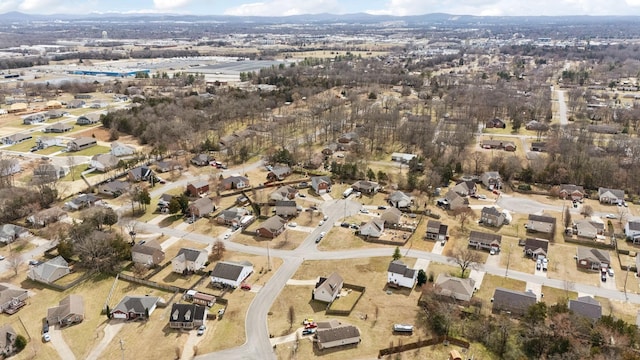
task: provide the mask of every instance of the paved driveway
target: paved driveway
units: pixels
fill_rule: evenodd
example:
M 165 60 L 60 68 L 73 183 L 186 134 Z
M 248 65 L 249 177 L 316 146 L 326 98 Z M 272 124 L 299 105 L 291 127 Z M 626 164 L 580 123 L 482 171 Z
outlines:
M 51 339 L 51 343 L 54 347 L 62 359 L 68 360 L 75 360 L 76 359 L 74 354 L 65 341 L 63 337 L 60 329 L 56 326 L 50 326 L 49 332 Z

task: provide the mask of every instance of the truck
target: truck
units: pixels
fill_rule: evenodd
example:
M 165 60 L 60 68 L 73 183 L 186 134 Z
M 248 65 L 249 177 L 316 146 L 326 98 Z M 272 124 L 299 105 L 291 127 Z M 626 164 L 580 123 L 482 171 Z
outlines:
M 343 193 L 343 197 L 346 198 L 348 198 L 353 192 L 354 191 L 353 188 L 347 188 Z
M 393 329 L 394 332 L 411 333 L 413 332 L 414 325 L 396 324 L 394 324 Z

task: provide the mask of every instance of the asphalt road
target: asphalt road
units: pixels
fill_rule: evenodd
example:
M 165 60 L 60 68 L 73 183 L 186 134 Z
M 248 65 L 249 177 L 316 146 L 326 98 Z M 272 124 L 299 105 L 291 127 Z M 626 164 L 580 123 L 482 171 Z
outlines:
M 565 92 L 563 90 L 557 89 L 555 91 L 557 96 L 558 104 L 559 121 L 561 126 L 565 126 L 568 125 L 567 110 L 566 104 L 564 96 Z

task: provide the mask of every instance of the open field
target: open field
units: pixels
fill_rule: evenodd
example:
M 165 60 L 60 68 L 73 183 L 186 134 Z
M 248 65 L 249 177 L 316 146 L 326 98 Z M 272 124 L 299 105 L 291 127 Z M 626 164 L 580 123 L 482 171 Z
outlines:
M 598 271 L 592 271 L 582 270 L 578 268 L 574 257 L 576 254 L 576 245 L 562 244 L 549 244 L 549 256 L 550 260 L 548 272 L 548 276 L 551 278 L 560 279 L 565 281 L 599 286 L 600 280 Z
M 501 245 L 500 260 L 500 266 L 506 269 L 507 267 L 511 270 L 532 274 L 535 272 L 535 260 L 524 255 L 524 247 L 518 245 L 518 239 L 516 238 L 503 236 Z
M 491 300 L 493 297 L 495 289 L 499 287 L 517 291 L 525 291 L 526 286 L 525 282 L 500 276 L 485 274 L 481 287 L 474 296 L 475 299 L 480 299 L 483 303 L 482 312 L 486 315 L 490 314 L 492 310 Z

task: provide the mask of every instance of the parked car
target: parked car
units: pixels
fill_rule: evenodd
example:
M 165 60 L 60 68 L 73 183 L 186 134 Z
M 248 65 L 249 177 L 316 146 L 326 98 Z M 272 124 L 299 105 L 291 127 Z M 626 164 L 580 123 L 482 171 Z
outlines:
M 305 324 L 305 329 L 317 328 L 318 325 L 314 322 L 310 322 L 310 323 Z
M 318 236 L 315 241 L 316 244 L 320 242 L 322 240 L 322 236 Z
M 298 196 L 302 198 L 305 198 L 307 196 L 303 193 L 298 193 Z
M 481 195 L 477 195 L 478 199 L 485 199 L 487 198 L 486 195 L 480 194 Z
M 318 226 L 322 226 L 324 223 L 324 222 L 322 219 L 320 222 L 319 220 Z
M 244 290 L 251 290 L 251 285 L 249 284 L 244 283 L 242 284 L 241 285 L 241 289 Z
M 316 328 L 306 328 L 302 330 L 302 335 L 308 335 L 315 334 L 316 332 Z
M 5 257 L 1 255 L 0 256 L 0 261 L 5 259 Z
M 361 208 L 363 209 L 360 209 L 360 212 L 364 214 L 368 214 L 369 212 L 369 210 L 365 208 Z
M 601 276 L 601 280 L 602 282 L 606 282 L 607 280 L 607 278 L 606 273 L 602 273 Z
M 495 249 L 496 248 L 491 248 L 490 251 L 490 255 L 495 255 L 497 253 Z
M 543 271 L 547 271 L 548 269 L 548 260 L 547 258 L 543 258 L 542 261 L 542 269 Z
M 388 208 L 385 206 L 378 206 L 378 208 L 376 209 L 381 210 L 385 210 Z
M 44 342 L 49 342 L 51 339 L 49 333 L 44 333 L 42 337 Z
M 324 231 L 320 233 L 320 237 L 323 238 L 325 235 L 326 237 L 326 231 L 325 233 Z
M 611 214 L 606 214 L 606 218 L 609 219 L 616 219 L 616 215 L 609 213 Z
M 541 270 L 542 266 L 542 261 L 541 259 L 537 259 L 536 264 L 536 270 Z
M 326 215 L 324 215 L 323 220 L 323 221 L 327 221 L 328 220 L 328 216 Z
M 203 335 L 206 329 L 206 326 L 204 325 L 202 325 L 198 328 L 197 333 L 198 337 L 199 336 Z
M 350 227 L 349 223 L 343 222 L 340 226 L 345 228 L 349 228 Z
M 228 234 L 227 232 L 224 236 L 224 239 L 228 239 L 230 236 L 229 232 Z
M 611 278 L 612 277 L 614 276 L 614 270 L 612 268 L 608 268 L 608 274 Z
M 297 227 L 297 223 L 295 222 L 291 222 L 287 225 L 290 227 Z

